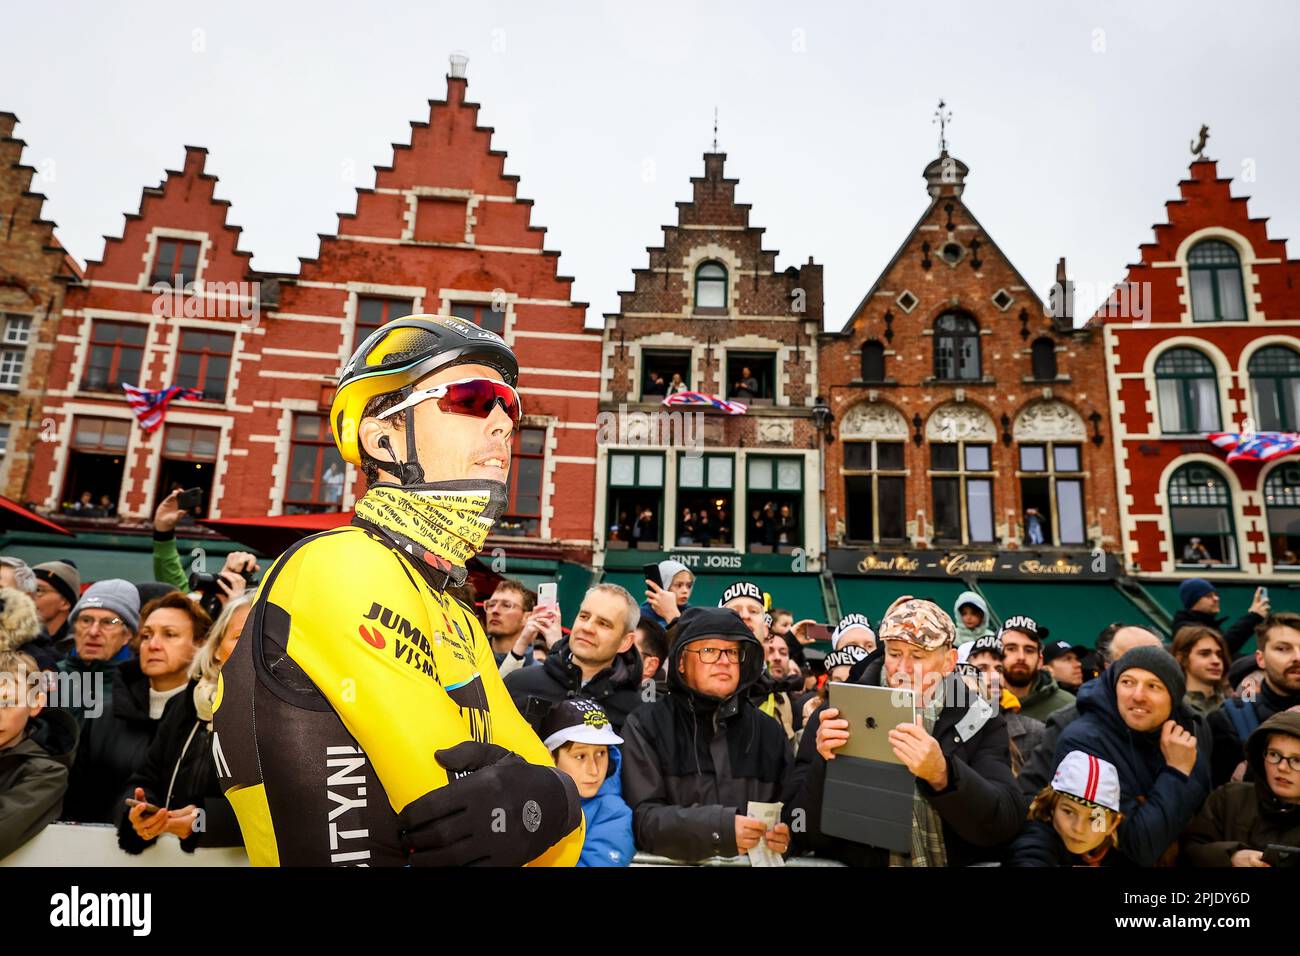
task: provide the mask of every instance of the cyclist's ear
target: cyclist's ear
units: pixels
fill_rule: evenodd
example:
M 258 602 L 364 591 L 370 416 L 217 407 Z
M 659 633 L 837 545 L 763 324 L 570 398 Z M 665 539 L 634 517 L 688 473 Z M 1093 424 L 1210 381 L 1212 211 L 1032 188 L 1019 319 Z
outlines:
M 358 442 L 362 451 L 381 463 L 405 461 L 405 436 L 402 430 L 376 418 L 364 418 L 358 428 Z

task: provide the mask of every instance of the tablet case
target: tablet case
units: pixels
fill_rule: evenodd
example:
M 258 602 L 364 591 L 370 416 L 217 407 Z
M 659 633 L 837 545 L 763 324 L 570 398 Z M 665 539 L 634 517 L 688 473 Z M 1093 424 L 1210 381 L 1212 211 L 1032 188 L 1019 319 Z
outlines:
M 820 829 L 827 835 L 910 855 L 912 848 L 912 831 L 915 778 L 904 765 L 843 756 L 838 756 L 827 764 Z

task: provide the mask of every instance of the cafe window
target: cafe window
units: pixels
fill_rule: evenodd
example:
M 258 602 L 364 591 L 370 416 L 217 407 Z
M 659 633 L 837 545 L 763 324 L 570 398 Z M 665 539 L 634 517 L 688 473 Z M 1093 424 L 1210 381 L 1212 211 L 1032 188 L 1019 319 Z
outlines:
M 541 506 L 543 486 L 546 428 L 522 427 L 515 432 L 512 443 L 508 504 L 506 510 L 494 527 L 494 534 L 528 537 L 539 537 L 541 532 Z
M 770 404 L 774 402 L 776 394 L 776 354 L 769 352 L 727 352 L 727 398 L 747 403 Z
M 872 340 L 864 343 L 861 349 L 861 377 L 864 382 L 883 382 L 885 378 L 885 350 L 883 344 L 878 341 Z
M 748 550 L 767 552 L 773 551 L 786 552 L 800 545 L 803 539 L 803 474 L 804 462 L 803 458 L 755 456 L 749 456 L 746 462 L 749 518 L 746 539 Z
M 200 248 L 200 242 L 191 240 L 159 238 L 150 284 L 163 283 L 183 288 L 193 283 L 196 277 Z
M 1300 465 L 1285 464 L 1275 468 L 1269 475 L 1264 484 L 1264 498 L 1267 511 L 1268 532 L 1273 565 L 1280 569 L 1300 569 L 1300 482 Z
M 357 315 L 355 327 L 354 349 L 362 343 L 368 335 L 381 326 L 392 320 L 412 314 L 413 308 L 413 300 L 365 296 L 358 296 L 357 301 Z
M 110 517 L 115 514 L 123 477 L 125 454 L 128 446 L 132 424 L 131 420 L 90 417 L 77 417 L 73 424 L 71 446 L 68 453 L 62 500 L 63 511 L 88 517 Z
M 288 478 L 283 509 L 285 514 L 309 514 L 341 511 L 346 472 L 344 463 L 333 440 L 327 417 L 323 415 L 302 413 L 294 415 Z
M 1256 431 L 1294 432 L 1300 427 L 1300 418 L 1296 415 L 1300 404 L 1300 353 L 1283 346 L 1269 346 L 1261 349 L 1251 357 L 1248 366 L 1254 404 Z
M 843 464 L 847 538 L 854 542 L 899 542 L 905 539 L 906 511 L 906 471 L 904 467 L 904 443 L 892 441 L 845 441 L 843 445 L 844 460 Z
M 226 393 L 234 341 L 232 334 L 196 329 L 183 329 L 178 348 L 176 384 L 201 390 L 205 401 L 225 402 Z
M 1230 489 L 1225 479 L 1217 470 L 1205 464 L 1191 463 L 1180 468 L 1171 476 L 1168 487 L 1168 499 L 1176 563 L 1181 567 L 1236 567 L 1235 530 Z
M 988 543 L 994 541 L 993 496 L 993 476 L 990 445 L 962 442 L 930 444 L 933 499 L 934 504 L 932 520 L 935 539 L 943 542 Z
M 479 326 L 500 336 L 504 336 L 504 330 L 506 314 L 503 307 L 500 311 L 494 303 L 451 303 L 450 308 L 450 314 Z
M 607 491 L 606 526 L 606 548 L 637 548 L 655 550 L 661 549 L 664 494 L 664 458 L 662 454 L 613 452 L 609 455 Z
M 731 455 L 684 453 L 678 457 L 678 477 L 676 527 L 676 542 L 678 546 L 711 547 L 729 547 L 733 545 L 734 459 Z
M 641 397 L 646 400 L 661 398 L 671 393 L 692 390 L 691 363 L 691 352 L 687 349 L 642 349 Z
M 90 391 L 120 391 L 123 384 L 140 385 L 140 375 L 148 326 L 142 324 L 95 320 L 92 325 L 90 341 L 90 352 L 81 388 Z
M 1032 374 L 1035 381 L 1054 381 L 1057 377 L 1057 360 L 1055 343 L 1051 338 L 1042 337 L 1034 341 L 1031 351 Z
M 979 380 L 981 376 L 979 329 L 974 319 L 964 313 L 948 312 L 940 316 L 936 321 L 934 329 L 934 377 L 940 380 Z
M 726 268 L 716 261 L 704 262 L 697 267 L 695 274 L 694 304 L 697 309 L 726 309 L 728 304 L 728 276 Z
M 1086 540 L 1081 446 L 1072 444 L 1046 443 L 1042 444 L 1020 444 L 1019 449 L 1019 463 L 1022 517 L 1025 530 L 1024 546 L 1084 544 Z
M 215 428 L 168 424 L 164 428 L 164 435 L 155 500 L 160 501 L 174 490 L 201 489 L 201 507 L 186 518 L 202 517 L 211 509 L 211 494 L 220 438 L 220 430 Z
M 1191 249 L 1188 255 L 1188 268 L 1191 291 L 1193 321 L 1243 321 L 1246 315 L 1240 259 L 1236 250 L 1228 242 L 1215 239 L 1200 242 Z
M 1213 363 L 1201 352 L 1191 348 L 1173 348 L 1163 353 L 1156 362 L 1155 368 L 1161 428 L 1162 432 L 1169 434 L 1207 433 L 1217 431 L 1220 423 L 1217 380 Z

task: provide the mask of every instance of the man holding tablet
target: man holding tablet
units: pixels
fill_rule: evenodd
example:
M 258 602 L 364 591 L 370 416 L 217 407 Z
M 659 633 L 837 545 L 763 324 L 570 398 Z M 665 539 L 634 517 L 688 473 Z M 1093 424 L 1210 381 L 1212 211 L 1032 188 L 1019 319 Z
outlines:
M 858 731 L 832 705 L 814 714 L 802 739 L 795 769 L 786 787 L 784 817 L 795 832 L 795 852 L 811 850 L 853 865 L 958 866 L 996 858 L 996 849 L 1015 836 L 1027 810 L 1011 773 L 1005 720 L 956 675 L 955 625 L 947 613 L 932 602 L 906 596 L 896 601 L 881 620 L 878 635 L 883 646 L 871 655 L 857 682 L 866 686 L 913 691 L 917 714 L 915 722 L 903 720 L 886 733 L 893 764 L 903 766 L 914 780 L 909 852 L 899 852 L 822 831 L 823 803 L 843 801 L 828 784 L 827 768 L 855 732 L 867 733 L 872 724 Z M 835 703 L 835 687 L 831 687 L 831 704 Z

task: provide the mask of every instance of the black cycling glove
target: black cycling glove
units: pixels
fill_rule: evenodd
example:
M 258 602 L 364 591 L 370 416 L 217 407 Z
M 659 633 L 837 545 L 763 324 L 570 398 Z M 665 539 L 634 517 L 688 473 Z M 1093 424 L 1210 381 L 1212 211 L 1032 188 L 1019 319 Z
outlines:
M 468 741 L 435 753 L 436 760 L 448 771 L 449 783 L 412 801 L 399 814 L 402 844 L 415 866 L 450 866 L 471 865 L 520 866 L 536 858 L 580 825 L 581 805 L 575 783 L 568 776 L 551 767 L 534 765 L 499 745 Z

